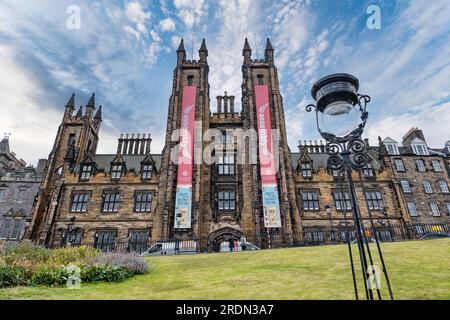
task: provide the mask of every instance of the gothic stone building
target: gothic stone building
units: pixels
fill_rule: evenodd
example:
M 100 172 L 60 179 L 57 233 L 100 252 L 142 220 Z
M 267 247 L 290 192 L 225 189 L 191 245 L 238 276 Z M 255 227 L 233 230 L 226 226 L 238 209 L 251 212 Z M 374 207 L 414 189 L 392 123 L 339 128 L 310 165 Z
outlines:
M 0 241 L 16 241 L 21 240 L 31 219 L 31 210 L 37 195 L 42 178 L 43 171 L 47 160 L 40 159 L 38 163 L 37 167 L 29 166 L 22 160 L 18 160 L 13 152 L 10 151 L 9 142 L 9 136 L 5 136 L 0 143 Z
M 349 210 L 348 193 L 338 188 L 338 178 L 326 169 L 326 156 L 323 145 L 301 144 L 299 153 L 292 153 L 288 146 L 283 104 L 274 57 L 274 50 L 268 39 L 264 59 L 252 60 L 252 51 L 246 39 L 243 51 L 241 111 L 236 113 L 234 95 L 217 96 L 217 112 L 211 112 L 209 86 L 208 50 L 203 39 L 198 60 L 187 60 L 183 40 L 177 51 L 177 63 L 173 75 L 172 92 L 169 101 L 165 146 L 161 154 L 152 154 L 150 149 L 151 135 L 134 135 L 120 136 L 116 154 L 97 154 L 96 150 L 102 117 L 101 106 L 96 109 L 94 94 L 85 107 L 74 114 L 74 95 L 69 100 L 50 155 L 30 226 L 29 238 L 48 244 L 56 244 L 68 237 L 73 243 L 94 242 L 100 246 L 118 241 L 128 241 L 131 246 L 139 241 L 177 239 L 203 239 L 202 246 L 209 249 L 227 238 L 244 236 L 255 242 L 260 234 L 299 235 L 296 237 L 323 237 L 323 229 L 341 226 Z M 387 212 L 390 224 L 399 225 L 408 222 L 410 218 L 401 203 L 396 184 L 392 180 L 388 157 L 382 157 L 378 148 L 370 148 L 374 158 L 362 177 L 366 182 L 366 190 L 357 185 L 361 207 L 365 207 L 364 194 L 376 217 L 386 218 L 382 211 Z M 224 134 L 214 155 L 218 161 L 212 164 L 202 161 L 192 161 L 207 152 L 210 141 L 203 138 L 211 128 Z M 258 143 L 250 143 L 246 136 L 243 150 L 239 149 L 235 133 L 258 132 Z M 260 160 L 278 152 L 278 170 L 274 172 L 270 162 Z M 265 133 L 274 128 L 279 138 L 279 144 L 275 148 Z M 171 158 L 172 154 L 190 155 L 190 161 L 177 163 Z M 247 160 L 257 152 L 257 161 L 237 161 L 240 156 Z M 185 137 L 184 132 L 193 132 L 193 142 Z M 367 210 L 361 213 L 367 219 Z

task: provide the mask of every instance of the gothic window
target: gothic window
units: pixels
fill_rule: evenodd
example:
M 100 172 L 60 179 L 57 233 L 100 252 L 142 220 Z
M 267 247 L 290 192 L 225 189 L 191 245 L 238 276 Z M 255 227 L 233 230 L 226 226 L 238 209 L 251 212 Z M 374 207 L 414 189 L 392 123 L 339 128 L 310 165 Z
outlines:
M 118 165 L 113 165 L 111 171 L 111 178 L 114 179 L 120 179 L 122 175 L 123 167 L 124 166 L 120 164 Z
M 142 165 L 142 179 L 150 179 L 152 178 L 153 170 L 153 165 L 151 164 L 146 164 Z
M 416 217 L 418 216 L 417 207 L 416 209 L 416 204 L 413 202 L 408 202 L 407 205 L 410 216 Z
M 116 192 L 105 192 L 103 195 L 102 212 L 108 213 L 109 212 L 118 212 L 119 205 L 121 198 L 120 193 Z
M 304 178 L 308 178 L 312 177 L 312 166 L 310 162 L 306 163 L 301 163 L 301 169 L 302 177 Z
M 87 206 L 89 202 L 90 194 L 88 193 L 74 193 L 72 196 L 70 208 L 71 208 L 71 212 L 83 213 L 87 211 Z
M 72 245 L 81 245 L 82 236 L 83 234 L 83 230 L 81 229 L 77 229 L 75 230 L 71 230 L 68 235 L 67 238 L 67 243 L 69 243 Z
M 350 197 L 348 192 L 344 192 L 343 196 L 341 192 L 333 192 L 333 197 L 335 204 L 335 206 L 337 211 L 350 211 L 351 209 L 351 204 Z
M 187 78 L 188 84 L 188 86 L 193 86 L 193 84 L 194 76 L 190 75 L 189 74 Z
M 447 211 L 447 215 L 450 215 L 450 202 L 448 202 L 446 203 Z
M 229 145 L 233 143 L 233 136 L 232 134 L 222 133 L 222 144 L 227 145 Z
M 257 81 L 258 85 L 264 85 L 264 76 L 262 74 L 258 74 L 257 77 Z
M 320 209 L 319 205 L 318 192 L 314 191 L 302 191 L 301 194 L 303 205 L 303 209 L 306 211 L 319 211 Z
M 74 145 L 75 144 L 75 140 L 76 134 L 70 134 L 69 137 L 68 142 L 68 146 Z
M 381 192 L 377 191 L 373 191 L 375 192 L 366 192 L 366 197 L 368 204 L 370 210 L 380 210 L 384 208 L 384 203 L 382 197 Z
M 19 190 L 17 197 L 17 202 L 23 202 L 25 197 L 26 191 L 27 190 Z
M 234 154 L 230 155 L 220 155 L 218 161 L 219 159 L 218 168 L 218 174 L 221 175 L 233 175 L 235 172 L 234 158 Z
M 80 179 L 85 180 L 89 180 L 92 173 L 92 165 L 82 165 L 81 168 Z
M 129 241 L 129 250 L 132 252 L 141 253 L 147 250 L 150 232 L 149 234 L 149 230 L 133 230 L 130 232 Z
M 323 231 L 308 231 L 304 234 L 306 235 L 306 239 L 308 242 L 319 243 L 323 243 L 324 241 L 324 236 Z
M 447 182 L 443 180 L 439 181 L 439 183 L 440 189 L 442 193 L 448 193 L 450 192 L 449 189 Z
M 424 181 L 423 182 L 424 192 L 427 193 L 433 193 L 432 186 L 431 187 L 431 182 L 427 180 L 426 180 Z
M 442 172 L 442 168 L 440 162 L 438 160 L 434 160 L 432 161 L 431 162 L 432 166 L 434 171 L 437 172 Z
M 235 192 L 233 191 L 219 191 L 218 194 L 218 209 L 221 210 L 235 210 L 236 204 L 235 196 Z
M 0 189 L 0 202 L 1 202 L 5 201 L 6 197 L 6 190 L 4 189 Z
M 411 193 L 412 191 L 411 192 L 411 187 L 408 181 L 404 180 L 401 180 L 400 182 L 402 189 L 404 193 Z
M 0 235 L 0 239 L 13 240 L 17 240 L 19 236 L 22 220 L 20 219 L 14 219 L 6 218 L 8 219 L 4 219 L 3 224 Z
M 425 172 L 426 170 L 424 162 L 422 159 L 417 159 L 416 161 L 415 159 L 416 167 L 418 172 Z
M 96 235 L 95 248 L 105 251 L 110 251 L 114 250 L 115 246 L 116 231 L 98 231 Z
M 439 207 L 438 207 L 437 203 L 433 202 L 430 202 L 429 205 L 433 216 L 441 216 Z
M 139 191 L 135 193 L 135 212 L 151 212 L 152 198 L 153 200 L 153 193 L 148 191 Z
M 363 169 L 363 174 L 368 177 L 372 177 L 374 176 L 374 172 L 373 167 L 371 163 L 367 163 L 367 164 Z
M 395 159 L 394 161 L 397 173 L 398 172 L 404 172 L 406 171 L 403 160 L 401 159 Z

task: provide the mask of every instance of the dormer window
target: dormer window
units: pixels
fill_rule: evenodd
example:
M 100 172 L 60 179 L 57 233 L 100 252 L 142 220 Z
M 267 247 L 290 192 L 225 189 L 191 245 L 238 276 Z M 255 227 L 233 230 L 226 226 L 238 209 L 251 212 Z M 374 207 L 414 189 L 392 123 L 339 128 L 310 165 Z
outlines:
M 152 178 L 153 170 L 153 165 L 151 164 L 146 164 L 142 165 L 142 179 L 150 179 Z
M 423 143 L 413 143 L 411 144 L 414 154 L 419 155 L 426 155 L 430 154 L 428 152 L 427 146 Z
M 119 164 L 117 165 L 113 165 L 112 167 L 111 174 L 111 178 L 114 179 L 120 179 L 122 176 L 123 169 L 123 165 Z
M 397 145 L 393 144 L 386 144 L 387 152 L 388 150 L 389 155 L 398 155 L 399 153 L 399 151 Z
M 301 163 L 301 169 L 302 177 L 305 178 L 311 178 L 312 176 L 312 167 L 310 162 L 306 163 Z
M 80 178 L 82 180 L 89 180 L 92 173 L 92 165 L 84 165 L 81 167 Z

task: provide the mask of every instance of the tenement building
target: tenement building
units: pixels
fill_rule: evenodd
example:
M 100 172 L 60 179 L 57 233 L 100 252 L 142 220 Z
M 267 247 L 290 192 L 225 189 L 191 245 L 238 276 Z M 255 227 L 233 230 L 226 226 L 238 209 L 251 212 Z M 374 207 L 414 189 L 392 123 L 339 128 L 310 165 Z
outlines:
M 208 50 L 203 39 L 197 60 L 187 60 L 183 40 L 177 51 L 177 63 L 173 73 L 172 93 L 169 100 L 165 146 L 160 154 L 151 153 L 151 134 L 126 134 L 119 137 L 116 153 L 99 155 L 96 151 L 102 119 L 102 107 L 96 105 L 94 93 L 85 107 L 75 111 L 75 96 L 68 100 L 44 173 L 44 177 L 33 210 L 33 217 L 27 236 L 34 240 L 51 245 L 88 242 L 104 248 L 119 242 L 126 243 L 131 250 L 139 250 L 142 243 L 150 241 L 200 239 L 201 250 L 217 250 L 222 241 L 244 237 L 258 243 L 279 237 L 286 244 L 296 240 L 308 239 L 321 242 L 332 236 L 327 230 L 351 225 L 351 208 L 345 179 L 327 169 L 327 153 L 323 143 L 300 143 L 299 152 L 292 152 L 288 146 L 284 110 L 272 45 L 268 39 L 264 59 L 252 59 L 252 51 L 246 39 L 243 50 L 241 108 L 237 112 L 235 96 L 226 92 L 213 100 L 217 107 L 212 111 L 209 80 Z M 408 144 L 415 145 L 418 140 L 406 138 L 404 148 L 398 148 L 398 154 L 387 153 L 389 139 L 375 147 L 369 146 L 370 163 L 360 176 L 355 173 L 361 210 L 367 227 L 370 214 L 379 225 L 402 225 L 425 221 L 441 222 L 448 221 L 444 182 L 448 183 L 448 151 L 436 151 L 425 146 L 424 156 L 410 155 L 413 150 Z M 425 220 L 428 215 L 421 203 L 417 203 L 417 214 L 411 213 L 408 202 L 418 201 L 416 186 L 411 197 L 401 189 L 402 174 L 421 181 L 430 180 L 435 196 L 440 215 L 432 214 L 433 220 Z M 409 163 L 417 158 L 424 160 L 426 173 L 400 173 L 393 168 L 398 158 L 404 162 L 405 170 L 413 170 Z M 415 135 L 424 142 L 423 136 L 411 132 L 408 137 Z M 426 194 L 421 193 L 425 202 L 431 202 Z M 438 161 L 443 171 L 436 171 Z
M 22 239 L 31 219 L 30 214 L 35 200 L 37 196 L 40 184 L 42 180 L 43 171 L 46 166 L 47 160 L 39 160 L 37 167 L 29 166 L 22 160 L 18 160 L 13 152 L 10 151 L 9 142 L 9 136 L 7 134 L 0 143 L 0 161 L 1 165 L 0 170 L 0 241 L 17 241 Z

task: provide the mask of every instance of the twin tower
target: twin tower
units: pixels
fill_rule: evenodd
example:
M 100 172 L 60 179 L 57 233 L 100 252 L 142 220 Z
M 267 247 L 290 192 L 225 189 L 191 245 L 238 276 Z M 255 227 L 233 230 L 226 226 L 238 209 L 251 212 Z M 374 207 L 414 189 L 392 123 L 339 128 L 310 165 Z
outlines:
M 212 248 L 225 240 L 246 236 L 248 240 L 267 232 L 284 234 L 302 232 L 297 202 L 291 153 L 288 146 L 283 104 L 274 57 L 274 50 L 268 38 L 264 59 L 252 59 L 252 50 L 246 38 L 243 50 L 241 113 L 235 111 L 235 96 L 226 94 L 217 98 L 217 112 L 210 112 L 208 49 L 203 38 L 198 60 L 187 60 L 183 40 L 176 51 L 177 63 L 173 73 L 172 92 L 169 101 L 165 146 L 161 154 L 150 154 L 151 139 L 147 138 L 139 152 L 123 152 L 123 143 L 132 143 L 130 139 L 120 138 L 116 156 L 96 154 L 101 117 L 101 107 L 96 108 L 94 95 L 88 102 L 85 115 L 80 111 L 74 115 L 74 96 L 67 103 L 63 121 L 59 128 L 46 173 L 35 207 L 28 237 L 48 243 L 64 241 L 69 237 L 81 242 L 128 241 L 132 240 L 203 239 L 202 246 Z M 225 135 L 222 144 L 225 152 L 215 151 L 218 161 L 213 164 L 193 162 L 194 158 L 199 152 L 203 153 L 210 143 L 193 137 L 202 137 L 208 129 L 220 130 Z M 236 131 L 257 133 L 257 140 L 246 139 L 244 149 L 238 149 L 238 143 L 231 133 Z M 257 152 L 256 162 L 238 162 L 238 157 L 247 159 L 254 156 Z M 174 152 L 181 161 L 172 161 Z M 179 135 L 179 141 L 174 141 L 173 135 Z

